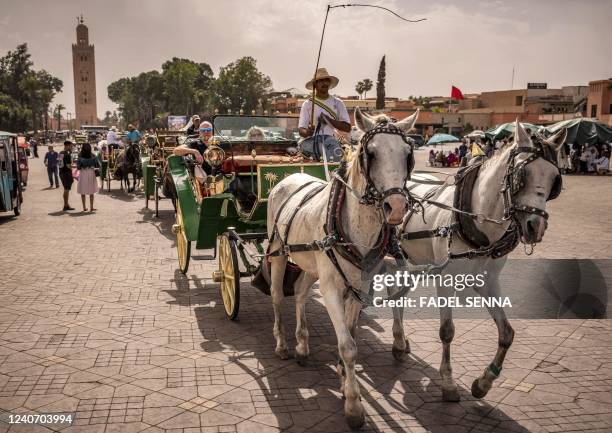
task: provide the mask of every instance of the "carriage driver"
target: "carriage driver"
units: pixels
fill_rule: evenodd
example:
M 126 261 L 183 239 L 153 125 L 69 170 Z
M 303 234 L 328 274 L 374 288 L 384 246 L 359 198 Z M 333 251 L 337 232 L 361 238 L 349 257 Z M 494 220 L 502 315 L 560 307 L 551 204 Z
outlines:
M 204 161 L 203 155 L 208 146 L 208 143 L 212 136 L 213 130 L 212 123 L 205 121 L 200 124 L 198 131 L 199 133 L 198 139 L 194 140 L 188 140 L 185 144 L 175 147 L 173 151 L 174 155 L 182 156 L 193 155 L 197 163 L 202 165 L 203 170 L 210 176 L 212 169 L 209 164 Z
M 313 99 L 309 99 L 304 102 L 301 107 L 299 123 L 299 135 L 304 138 L 299 144 L 300 150 L 308 157 L 312 157 L 318 160 L 322 159 L 321 148 L 322 142 L 328 161 L 339 161 L 342 157 L 342 151 L 340 143 L 334 136 L 334 128 L 343 132 L 350 132 L 351 128 L 349 116 L 346 107 L 340 99 L 331 95 L 327 92 L 338 85 L 339 78 L 329 75 L 325 68 L 320 68 L 316 70 L 315 78 L 306 83 L 305 87 L 311 91 L 315 87 L 314 110 L 314 122 L 311 118 Z M 323 117 L 325 119 L 319 127 Z M 314 136 L 318 127 L 318 133 Z

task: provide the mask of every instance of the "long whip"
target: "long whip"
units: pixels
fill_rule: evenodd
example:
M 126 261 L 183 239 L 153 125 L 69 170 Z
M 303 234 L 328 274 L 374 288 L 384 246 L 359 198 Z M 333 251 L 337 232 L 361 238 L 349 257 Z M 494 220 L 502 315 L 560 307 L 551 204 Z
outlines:
M 312 82 L 313 86 L 312 91 L 311 112 L 310 121 L 310 127 L 314 126 L 315 91 L 316 73 L 318 69 L 327 21 L 330 10 L 336 8 L 343 7 L 341 8 L 352 7 L 366 7 L 380 9 L 390 13 L 404 21 L 411 23 L 417 23 L 425 20 L 428 18 L 423 18 L 415 20 L 408 19 L 401 16 L 392 10 L 382 6 L 364 4 L 360 4 L 352 3 L 354 4 L 329 5 L 328 3 L 327 7 L 322 31 L 318 53 L 317 60 Z

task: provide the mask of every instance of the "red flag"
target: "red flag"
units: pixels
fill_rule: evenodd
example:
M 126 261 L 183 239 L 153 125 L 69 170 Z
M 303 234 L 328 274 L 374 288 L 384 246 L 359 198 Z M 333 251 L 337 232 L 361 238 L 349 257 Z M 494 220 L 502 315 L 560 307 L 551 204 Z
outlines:
M 452 86 L 451 93 L 451 99 L 460 100 L 464 100 L 464 97 L 461 91 L 461 90 L 454 86 Z

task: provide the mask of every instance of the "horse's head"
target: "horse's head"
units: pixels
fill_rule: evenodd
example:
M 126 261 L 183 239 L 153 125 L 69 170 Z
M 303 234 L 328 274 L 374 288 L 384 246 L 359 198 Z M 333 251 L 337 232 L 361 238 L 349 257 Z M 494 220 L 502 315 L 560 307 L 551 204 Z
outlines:
M 419 111 L 400 121 L 394 122 L 386 116 L 371 117 L 364 114 L 357 108 L 355 112 L 355 123 L 359 130 L 359 146 L 355 155 L 355 160 L 366 183 L 364 199 L 382 208 L 386 222 L 393 225 L 399 224 L 407 210 L 409 203 L 408 195 L 406 189 L 406 183 L 414 166 L 413 141 L 405 135 L 414 127 Z
M 566 138 L 566 130 L 563 129 L 553 136 L 547 139 L 538 135 L 534 141 L 517 120 L 515 128 L 514 141 L 511 150 L 513 160 L 509 162 L 512 168 L 509 172 L 510 192 L 515 212 L 515 218 L 520 225 L 521 233 L 521 239 L 524 243 L 533 244 L 541 241 L 547 227 L 548 214 L 545 210 L 547 201 L 556 198 L 561 192 L 561 176 L 557 163 L 557 159 L 560 149 Z

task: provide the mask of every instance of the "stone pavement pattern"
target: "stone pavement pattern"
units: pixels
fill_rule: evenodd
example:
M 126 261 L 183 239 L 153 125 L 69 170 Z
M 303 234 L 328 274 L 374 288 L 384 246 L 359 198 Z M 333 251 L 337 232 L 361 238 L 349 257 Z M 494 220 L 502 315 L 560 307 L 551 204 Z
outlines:
M 46 174 L 40 160 L 31 160 L 31 175 L 21 218 L 0 217 L 0 410 L 12 413 L 76 413 L 73 425 L 19 426 L 0 423 L 0 433 L 57 431 L 94 433 L 111 432 L 181 433 L 212 432 L 347 432 L 335 368 L 335 335 L 317 291 L 307 307 L 312 351 L 310 366 L 300 367 L 294 360 L 282 361 L 275 357 L 270 299 L 243 281 L 241 309 L 237 322 L 226 321 L 217 286 L 209 277 L 217 262 L 193 261 L 187 277 L 178 273 L 174 238 L 170 230 L 174 218 L 169 201 L 162 202 L 161 219 L 155 219 L 140 196 L 129 196 L 116 190 L 96 196 L 96 214 L 61 213 L 60 190 L 46 190 Z M 442 403 L 439 382 L 440 349 L 437 320 L 406 320 L 405 326 L 413 352 L 404 363 L 396 363 L 391 356 L 391 321 L 363 314 L 358 335 L 358 373 L 368 420 L 362 431 L 391 432 L 612 431 L 612 322 L 607 320 L 513 321 L 516 337 L 500 377 L 485 400 L 475 400 L 469 392 L 472 380 L 489 364 L 496 350 L 497 333 L 492 320 L 457 320 L 452 352 L 454 374 L 460 386 L 461 403 Z M 595 205 L 603 206 L 598 194 L 611 186 L 610 179 L 566 178 L 567 189 L 551 207 L 551 224 L 544 243 L 536 250 L 540 256 L 609 258 L 610 232 L 598 229 L 610 213 L 591 213 Z M 292 301 L 287 299 L 286 319 L 290 346 L 295 322 Z M 78 198 L 73 191 L 72 206 L 79 208 Z M 570 210 L 582 220 L 578 228 Z

